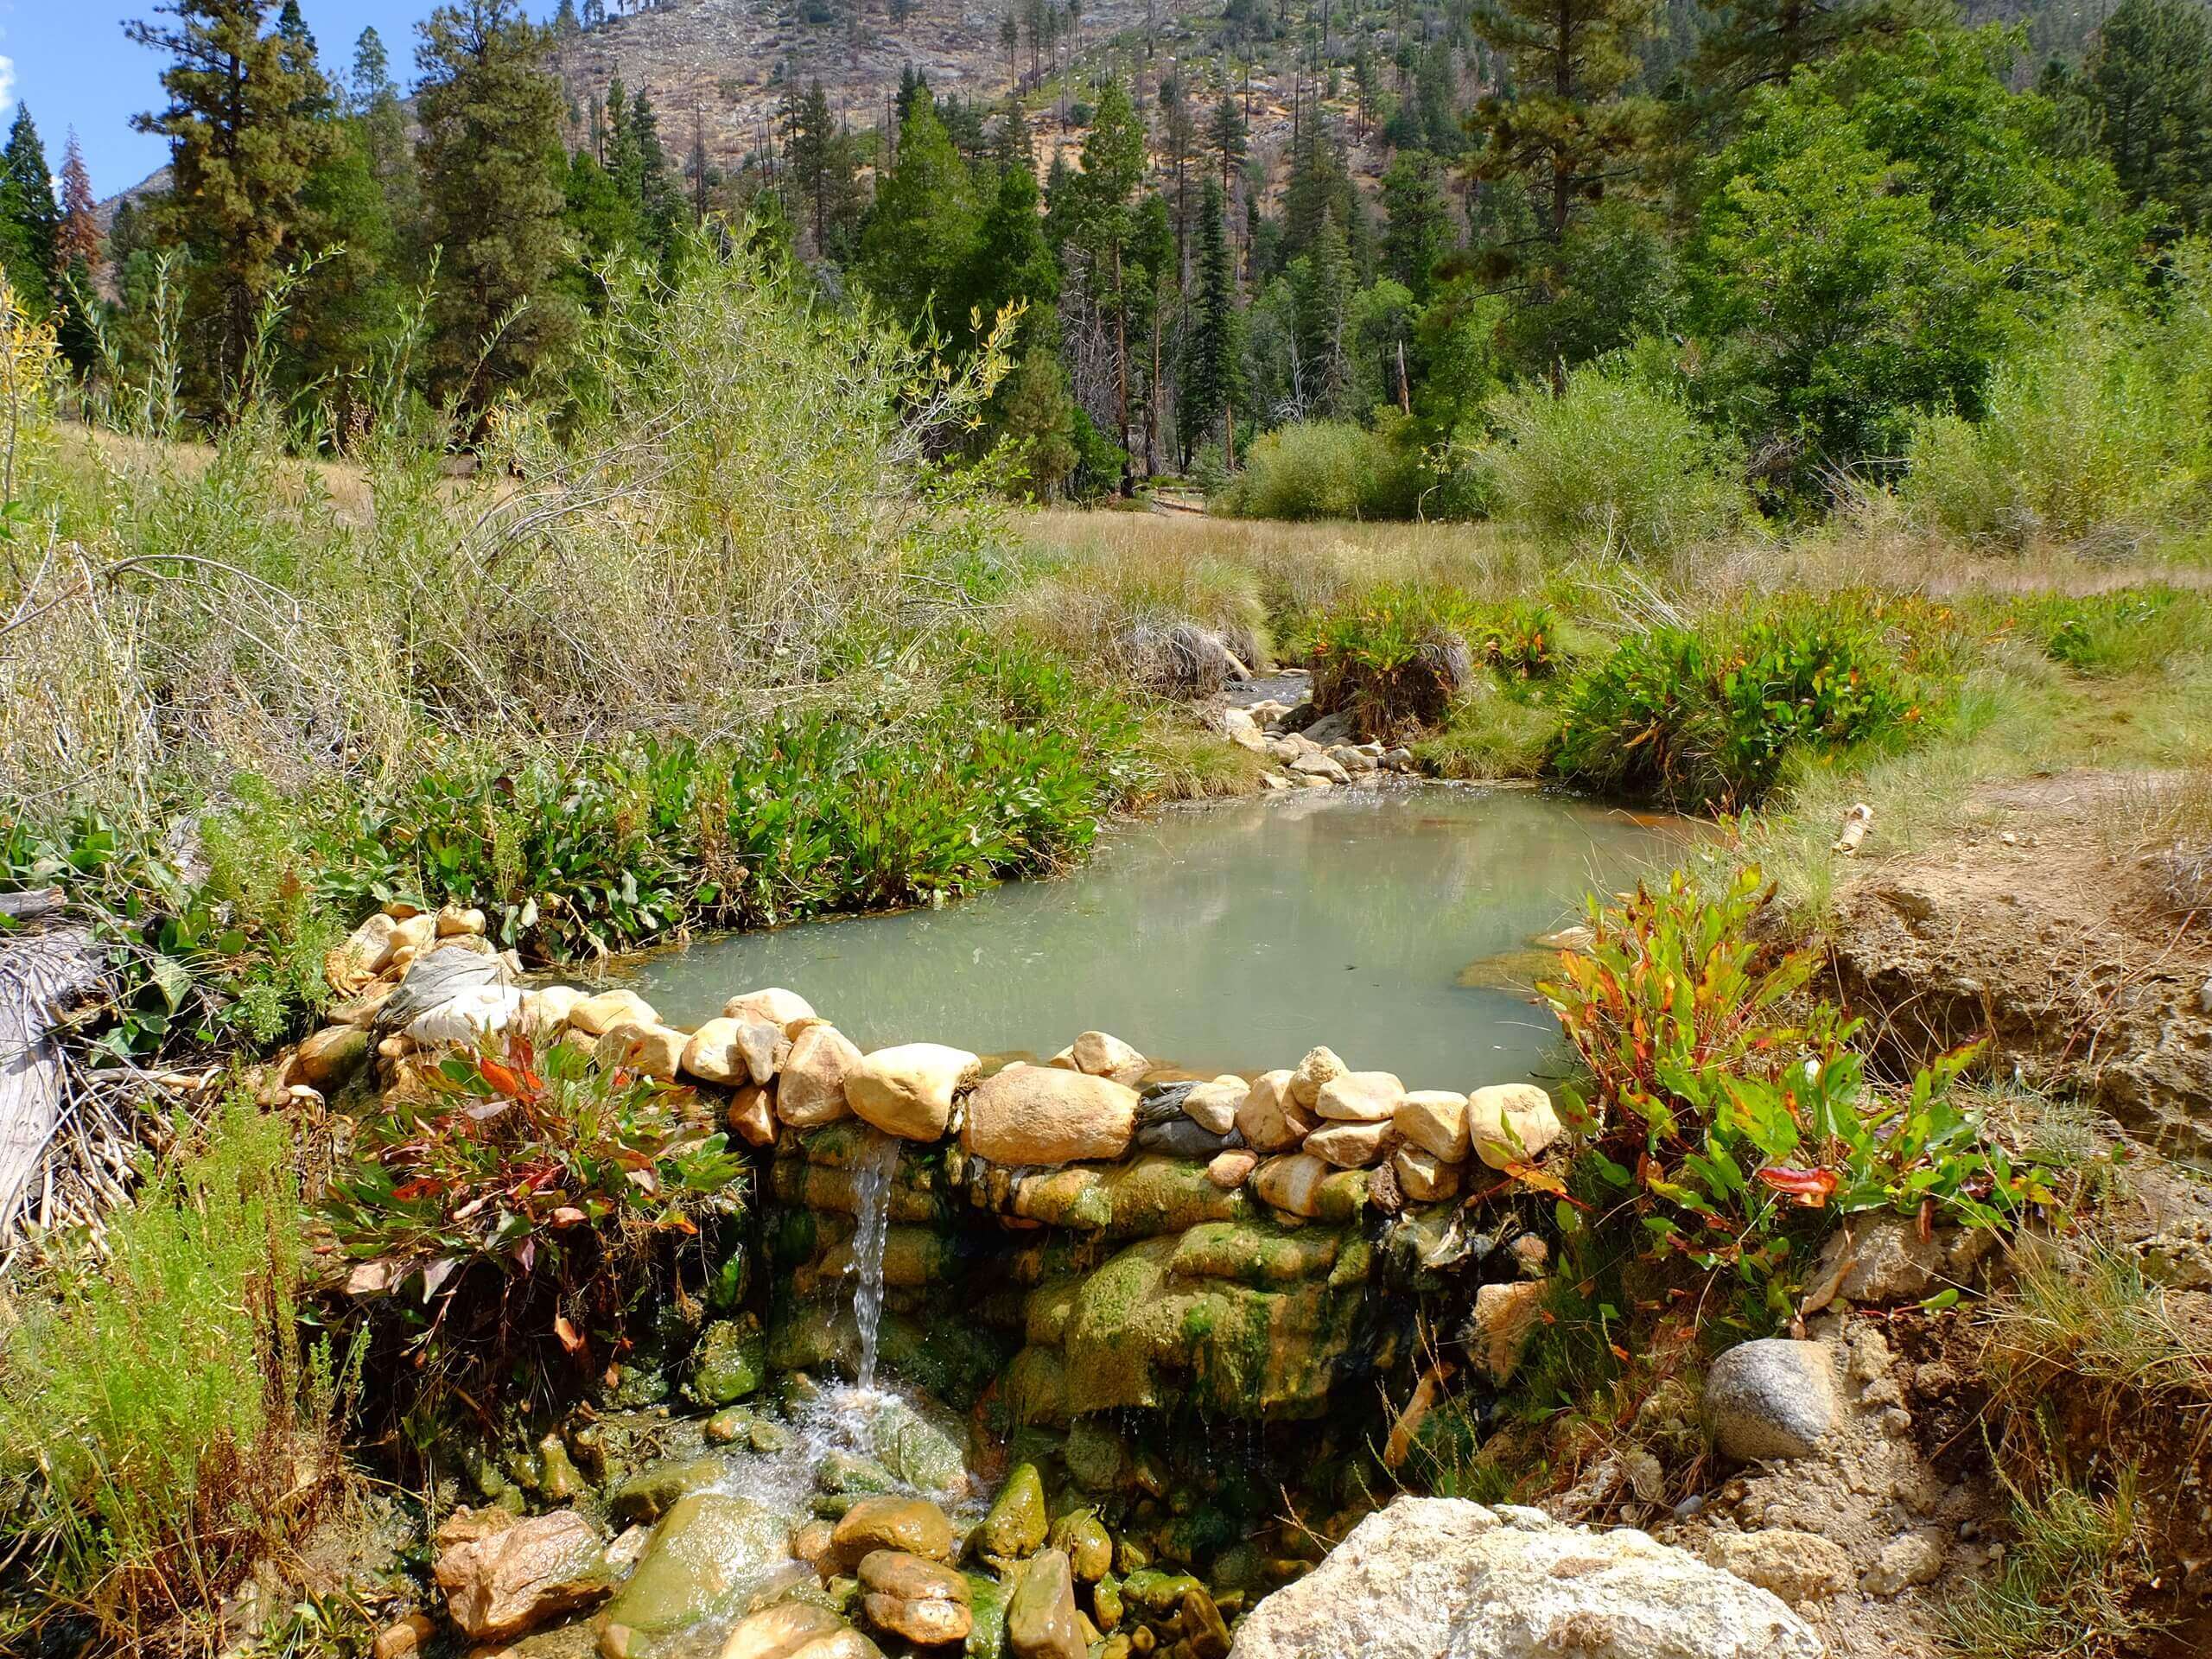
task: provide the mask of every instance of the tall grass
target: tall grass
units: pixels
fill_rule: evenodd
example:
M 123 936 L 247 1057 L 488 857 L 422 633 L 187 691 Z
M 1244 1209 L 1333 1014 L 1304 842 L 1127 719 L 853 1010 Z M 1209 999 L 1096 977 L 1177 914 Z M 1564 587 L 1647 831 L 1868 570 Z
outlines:
M 1235 517 L 1293 520 L 1402 518 L 1413 518 L 1421 487 L 1418 459 L 1381 434 L 1347 422 L 1316 421 L 1292 424 L 1263 435 L 1254 442 L 1242 471 L 1216 502 L 1218 510 Z
M 130 1648 L 156 1628 L 219 1602 L 258 1557 L 306 1529 L 345 1478 L 336 1440 L 346 1370 L 325 1341 L 305 1341 L 298 1322 L 303 1219 L 288 1125 L 240 1100 L 188 1141 L 107 1228 L 108 1260 L 65 1271 L 49 1297 L 25 1290 L 5 1309 L 15 1325 L 0 1355 L 0 1528 L 13 1585 L 40 1587 L 46 1603 L 12 1610 L 18 1619 L 79 1611 Z

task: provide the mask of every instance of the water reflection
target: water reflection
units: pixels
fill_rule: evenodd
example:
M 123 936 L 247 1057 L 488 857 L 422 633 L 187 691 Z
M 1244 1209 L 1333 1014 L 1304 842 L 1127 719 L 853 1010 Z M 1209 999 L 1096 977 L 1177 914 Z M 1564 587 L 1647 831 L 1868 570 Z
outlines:
M 1175 810 L 1116 830 L 1085 868 L 1062 880 L 1013 884 L 944 910 L 834 921 L 709 940 L 638 961 L 633 982 L 670 1019 L 687 1025 L 713 1015 L 734 991 L 772 983 L 797 989 L 865 1047 L 919 1039 L 950 1042 L 986 1053 L 1049 1053 L 1089 1027 L 1110 1030 L 1154 1057 L 1205 1071 L 1246 1071 L 1292 1064 L 1313 1043 L 1327 1042 L 1355 1066 L 1392 1069 L 1414 1087 L 1465 1088 L 1554 1071 L 1556 1029 L 1510 973 L 1470 972 L 1471 965 L 1525 950 L 1529 938 L 1573 918 L 1587 887 L 1614 887 L 1680 853 L 1686 828 L 1531 791 L 1430 785 L 1383 791 L 1328 791 Z

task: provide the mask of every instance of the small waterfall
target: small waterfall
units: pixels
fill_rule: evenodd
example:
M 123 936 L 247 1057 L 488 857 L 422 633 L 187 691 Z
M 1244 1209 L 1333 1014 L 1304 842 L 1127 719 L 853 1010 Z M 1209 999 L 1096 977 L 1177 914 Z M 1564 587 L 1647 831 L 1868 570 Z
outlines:
M 878 1337 L 884 1294 L 884 1256 L 887 1230 L 890 1190 L 899 1159 L 900 1143 L 897 1137 L 872 1131 L 868 1147 L 854 1173 L 858 1212 L 852 1255 L 857 1278 L 854 1306 L 861 1347 L 857 1382 L 862 1391 L 874 1387 Z

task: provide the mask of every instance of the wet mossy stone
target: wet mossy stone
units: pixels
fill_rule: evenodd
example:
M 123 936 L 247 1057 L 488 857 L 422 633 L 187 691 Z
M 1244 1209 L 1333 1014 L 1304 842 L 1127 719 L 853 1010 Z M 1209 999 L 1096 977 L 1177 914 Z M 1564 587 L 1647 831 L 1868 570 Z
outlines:
M 879 1335 L 880 1357 L 885 1368 L 938 1399 L 962 1410 L 970 1407 L 999 1373 L 1014 1345 L 1011 1340 L 975 1321 L 950 1315 L 921 1319 L 886 1318 Z
M 849 1300 L 806 1299 L 783 1294 L 772 1302 L 767 1334 L 766 1358 L 771 1368 L 778 1372 L 818 1371 L 837 1367 L 850 1374 L 856 1364 L 860 1351 L 859 1333 Z
M 1099 1497 L 1121 1490 L 1128 1465 L 1125 1445 L 1120 1434 L 1106 1425 L 1090 1419 L 1078 1417 L 1069 1425 L 1063 1460 L 1071 1479 L 1085 1492 Z
M 1147 1616 L 1160 1617 L 1179 1611 L 1183 1597 L 1192 1589 L 1204 1593 L 1204 1586 L 1192 1574 L 1142 1568 L 1127 1573 L 1121 1585 L 1125 1599 Z
M 708 1325 L 695 1351 L 690 1388 L 694 1397 L 709 1407 L 721 1407 L 749 1396 L 759 1389 L 767 1375 L 767 1344 L 757 1317 L 748 1313 L 730 1319 L 716 1320 Z
M 1052 1546 L 1069 1554 L 1072 1571 L 1079 1582 L 1095 1582 L 1109 1573 L 1112 1560 L 1112 1538 L 1095 1510 L 1083 1509 L 1064 1515 L 1054 1522 L 1049 1537 Z
M 1135 1407 L 1184 1406 L 1223 1417 L 1310 1416 L 1324 1408 L 1330 1386 L 1359 1365 L 1355 1329 L 1362 1296 L 1309 1280 L 1279 1292 L 1261 1290 L 1221 1280 L 1181 1280 L 1172 1270 L 1179 1237 L 1145 1240 L 1120 1252 L 1084 1282 L 1064 1343 L 1066 1408 L 1073 1414 Z
M 1094 1623 L 1102 1631 L 1111 1631 L 1122 1623 L 1126 1609 L 1119 1581 L 1110 1573 L 1101 1576 L 1092 1586 L 1091 1601 Z
M 658 1520 L 686 1497 L 716 1484 L 728 1475 L 731 1465 L 721 1457 L 701 1457 L 664 1459 L 639 1470 L 619 1484 L 606 1499 L 608 1515 L 619 1526 Z
M 1080 1277 L 1070 1277 L 1041 1285 L 1029 1294 L 1025 1302 L 1025 1329 L 1027 1341 L 1033 1344 L 1057 1348 L 1064 1340 L 1068 1320 L 1071 1318 L 1084 1281 Z
M 981 1544 L 988 1554 L 1012 1560 L 1033 1554 L 1046 1543 L 1048 1517 L 1042 1478 L 1035 1464 L 1023 1463 L 1012 1469 L 981 1526 Z
M 1007 1613 L 1011 1594 L 1008 1586 L 996 1577 L 976 1572 L 964 1574 L 969 1587 L 972 1618 L 970 1631 L 963 1650 L 971 1659 L 1003 1659 L 1007 1650 Z
M 727 1445 L 746 1438 L 753 1426 L 753 1415 L 746 1408 L 733 1406 L 715 1413 L 702 1426 L 702 1439 L 708 1446 Z
M 1287 1229 L 1266 1219 L 1204 1224 L 1184 1233 L 1170 1264 L 1173 1274 L 1184 1278 L 1221 1278 L 1263 1289 L 1286 1285 L 1328 1273 L 1338 1259 L 1344 1236 L 1338 1232 L 1313 1227 Z
M 1013 1209 L 1018 1216 L 1112 1239 L 1154 1236 L 1182 1230 L 1203 1222 L 1236 1220 L 1251 1213 L 1251 1203 L 1242 1188 L 1225 1192 L 1212 1184 L 1203 1164 L 1157 1154 L 1145 1154 L 1127 1164 L 1105 1167 L 1081 1166 L 1022 1178 L 1013 1185 Z
M 948 1417 L 941 1421 L 902 1398 L 892 1396 L 875 1408 L 868 1427 L 869 1445 L 878 1460 L 899 1480 L 920 1491 L 954 1494 L 964 1491 L 968 1484 L 958 1425 Z
M 1071 1570 L 1065 1554 L 1048 1548 L 1029 1559 L 1013 1592 L 1007 1616 L 1008 1640 L 1014 1652 L 1024 1659 L 1086 1659 L 1087 1650 L 1074 1596 Z
M 1009 1363 L 1002 1379 L 1001 1395 L 1016 1424 L 1027 1427 L 1056 1425 L 1068 1421 L 1067 1382 L 1064 1357 L 1058 1349 L 1032 1346 L 1020 1350 Z
M 696 1492 L 677 1501 L 661 1519 L 631 1576 L 607 1610 L 606 1621 L 649 1634 L 671 1630 L 736 1611 L 756 1589 L 767 1571 L 785 1559 L 786 1523 L 766 1505 L 747 1497 L 720 1492 Z
M 815 1470 L 815 1481 L 824 1492 L 853 1497 L 884 1494 L 895 1491 L 900 1484 L 889 1470 L 873 1459 L 854 1454 L 841 1448 L 833 1448 L 822 1458 Z

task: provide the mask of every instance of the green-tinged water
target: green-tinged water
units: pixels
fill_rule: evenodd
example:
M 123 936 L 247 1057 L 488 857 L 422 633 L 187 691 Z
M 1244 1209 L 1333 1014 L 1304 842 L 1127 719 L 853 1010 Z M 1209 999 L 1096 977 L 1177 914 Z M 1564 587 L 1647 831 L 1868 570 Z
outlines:
M 1293 1065 L 1307 1048 L 1325 1042 L 1354 1067 L 1395 1071 L 1412 1087 L 1461 1089 L 1556 1072 L 1556 1027 L 1525 989 L 1543 958 L 1528 949 L 1531 937 L 1575 921 L 1586 888 L 1617 887 L 1683 848 L 1685 827 L 1526 790 L 1427 785 L 1383 790 L 1324 791 L 1172 810 L 1113 830 L 1085 868 L 1062 880 L 1011 884 L 944 909 L 831 921 L 709 939 L 637 961 L 632 982 L 667 1020 L 687 1026 L 712 1016 L 734 993 L 773 983 L 798 990 L 864 1048 L 910 1040 L 945 1041 L 988 1055 L 1052 1053 L 1086 1028 L 1109 1030 L 1156 1059 L 1212 1072 Z

